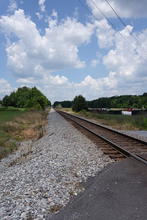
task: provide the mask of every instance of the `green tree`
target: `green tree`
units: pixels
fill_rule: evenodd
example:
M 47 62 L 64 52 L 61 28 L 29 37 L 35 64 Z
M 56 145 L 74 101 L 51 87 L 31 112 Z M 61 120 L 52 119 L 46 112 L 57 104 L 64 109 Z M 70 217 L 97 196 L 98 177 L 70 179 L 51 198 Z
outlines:
M 62 101 L 58 102 L 60 101 L 55 101 L 53 105 L 54 107 L 58 107 L 59 105 L 64 108 L 71 108 L 72 106 L 72 101 Z
M 2 103 L 2 105 L 7 107 L 8 105 L 9 107 L 9 96 L 7 95 L 3 98 Z
M 16 93 L 14 92 L 12 92 L 9 97 L 9 106 L 13 106 L 16 107 L 17 105 L 16 100 L 17 102 L 16 97 Z
M 87 103 L 85 99 L 82 95 L 78 95 L 80 96 L 76 96 L 73 101 L 72 110 L 76 112 L 80 111 L 85 109 L 86 111 L 87 107 Z
M 51 105 L 51 103 L 47 98 L 47 97 L 43 95 L 44 94 L 35 87 L 31 88 L 25 87 L 21 87 L 23 88 L 17 88 L 19 89 L 15 92 L 13 92 L 8 96 L 6 96 L 4 97 L 2 102 L 4 106 L 12 106 L 20 108 L 31 108 L 40 110 L 44 110 L 46 107 Z
M 147 93 L 142 94 L 144 95 L 138 95 L 140 96 L 134 95 L 124 95 L 120 96 L 106 97 L 101 98 L 94 100 L 88 102 L 88 107 L 91 108 L 143 108 L 147 109 Z

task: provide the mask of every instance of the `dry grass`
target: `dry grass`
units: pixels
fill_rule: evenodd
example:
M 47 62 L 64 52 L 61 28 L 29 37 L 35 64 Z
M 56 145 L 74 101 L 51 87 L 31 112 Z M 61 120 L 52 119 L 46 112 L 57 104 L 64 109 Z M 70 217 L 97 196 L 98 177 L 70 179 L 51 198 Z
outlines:
M 29 140 L 29 139 L 34 140 L 38 139 L 43 136 L 44 132 L 44 127 L 47 123 L 47 118 L 48 112 L 28 111 L 23 112 L 21 115 L 18 111 L 18 115 L 15 111 L 15 115 L 11 114 L 14 117 L 6 117 L 6 120 L 1 120 L 1 117 L 0 120 L 0 159 L 6 156 L 13 151 L 17 149 L 18 144 L 20 141 Z M 2 112 L 2 116 L 7 116 L 7 112 L 8 111 Z
M 15 120 L 11 121 L 6 123 L 6 127 L 10 129 L 8 129 L 8 133 L 9 133 L 18 140 L 39 139 L 38 138 L 42 137 L 43 133 L 43 127 L 46 125 L 47 121 L 47 113 L 43 112 L 35 112 L 31 111 L 33 112 L 27 112 L 20 117 L 16 117 Z

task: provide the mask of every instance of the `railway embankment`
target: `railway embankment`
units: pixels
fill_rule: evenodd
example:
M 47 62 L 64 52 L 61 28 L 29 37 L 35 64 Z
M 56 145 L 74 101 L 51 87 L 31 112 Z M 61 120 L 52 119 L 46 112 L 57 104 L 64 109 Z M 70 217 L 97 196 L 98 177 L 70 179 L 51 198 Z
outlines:
M 84 187 L 83 182 L 87 180 L 87 177 L 94 176 L 105 167 L 113 161 L 106 155 L 93 143 L 76 129 L 73 126 L 57 113 L 52 109 L 48 118 L 49 123 L 46 127 L 46 134 L 40 139 L 21 147 L 23 150 L 17 151 L 8 157 L 1 160 L 0 165 L 0 219 L 39 219 L 37 220 L 45 219 L 65 206 L 73 196 L 76 196 L 79 192 L 84 191 Z

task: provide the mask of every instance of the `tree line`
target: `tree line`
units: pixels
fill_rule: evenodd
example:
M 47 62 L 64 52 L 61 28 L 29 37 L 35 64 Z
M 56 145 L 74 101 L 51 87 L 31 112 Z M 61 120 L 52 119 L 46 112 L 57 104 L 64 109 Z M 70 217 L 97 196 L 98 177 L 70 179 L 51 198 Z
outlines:
M 142 94 L 144 95 L 125 95 L 108 97 L 104 97 L 89 101 L 86 101 L 84 97 L 80 95 L 81 96 L 76 96 L 73 101 L 63 101 L 59 102 L 59 101 L 54 102 L 54 107 L 60 106 L 64 108 L 71 108 L 71 106 L 74 111 L 79 111 L 83 109 L 92 108 L 138 108 L 147 109 L 147 93 Z
M 19 108 L 28 108 L 40 110 L 44 110 L 47 106 L 51 106 L 51 103 L 44 94 L 39 91 L 36 87 L 30 88 L 23 86 L 25 87 L 19 88 L 18 88 L 16 92 L 12 92 L 10 95 L 6 95 L 1 101 L 1 104 L 6 107 L 11 106 Z
M 119 96 L 105 97 L 97 99 L 90 101 L 87 102 L 89 108 L 146 108 L 147 110 L 147 93 L 142 94 L 144 95 L 123 95 Z

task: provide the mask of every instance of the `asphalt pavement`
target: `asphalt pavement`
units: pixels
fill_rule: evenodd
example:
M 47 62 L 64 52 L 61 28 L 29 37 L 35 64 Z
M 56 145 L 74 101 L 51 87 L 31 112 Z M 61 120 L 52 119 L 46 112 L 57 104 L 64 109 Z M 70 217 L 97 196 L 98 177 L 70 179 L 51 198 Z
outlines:
M 81 193 L 76 197 L 73 198 L 69 204 L 58 213 L 49 218 L 49 220 L 147 220 L 147 166 L 134 160 L 130 159 L 126 159 L 124 160 L 107 166 L 103 171 L 93 178 L 90 178 L 85 184 L 85 191 Z

